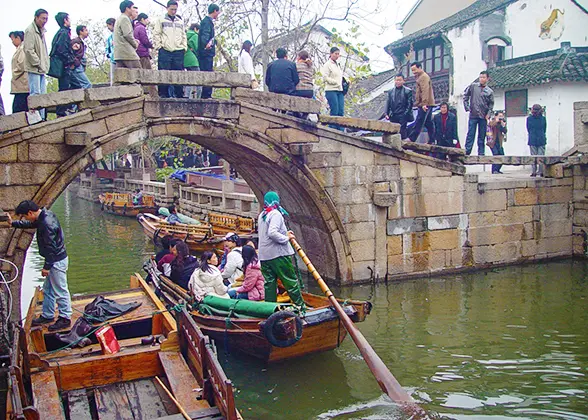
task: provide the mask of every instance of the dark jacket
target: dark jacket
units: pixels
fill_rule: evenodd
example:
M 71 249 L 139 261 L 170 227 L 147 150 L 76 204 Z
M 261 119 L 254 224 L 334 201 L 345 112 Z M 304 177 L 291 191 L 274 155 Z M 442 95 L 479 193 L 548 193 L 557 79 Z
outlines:
M 199 266 L 198 259 L 190 255 L 185 258 L 183 266 L 179 268 L 176 261 L 172 262 L 171 267 L 171 272 L 170 279 L 175 283 L 187 290 L 189 281 L 192 274 Z
M 449 112 L 445 126 L 445 130 L 443 130 L 442 115 L 440 112 L 435 115 L 433 119 L 434 125 L 434 130 L 435 138 L 437 145 L 441 146 L 450 147 L 454 147 L 453 140 L 458 140 L 457 122 L 457 118 L 453 113 Z
M 145 57 L 150 58 L 150 49 L 152 49 L 153 45 L 148 36 L 145 25 L 137 21 L 134 27 L 133 35 L 139 44 L 136 51 L 139 57 Z
M 38 218 L 35 222 L 31 222 L 24 220 L 12 222 L 12 227 L 24 229 L 37 229 L 36 235 L 39 250 L 39 254 L 45 258 L 43 269 L 50 270 L 54 263 L 62 260 L 67 257 L 64 241 L 63 231 L 55 214 L 47 209 L 43 208 Z
M 401 89 L 400 99 L 399 104 L 395 102 L 397 88 L 393 87 L 388 93 L 387 97 L 386 114 L 391 118 L 393 116 L 402 117 L 407 120 L 411 120 L 412 115 L 413 97 L 413 92 L 410 88 L 403 86 Z
M 214 57 L 216 52 L 216 40 L 214 41 L 212 46 L 210 49 L 206 49 L 206 45 L 208 44 L 210 40 L 215 38 L 215 33 L 214 22 L 210 16 L 206 16 L 201 22 L 200 29 L 198 35 L 198 57 Z
M 268 64 L 265 80 L 266 85 L 269 87 L 269 91 L 275 93 L 279 93 L 291 95 L 295 94 L 297 85 L 299 82 L 299 77 L 295 63 L 286 59 L 278 59 Z
M 61 27 L 53 38 L 51 51 L 50 56 L 55 56 L 61 59 L 63 63 L 66 68 L 73 66 L 75 62 L 75 57 L 71 42 L 70 32 L 70 28 L 65 27 Z
M 79 37 L 75 37 L 71 42 L 72 46 L 72 50 L 74 45 L 79 45 L 79 49 L 78 50 L 74 50 L 74 66 L 77 67 L 81 65 L 85 68 L 86 66 L 86 59 L 85 55 L 86 51 L 86 46 L 82 39 Z
M 470 118 L 486 118 L 491 115 L 494 105 L 494 101 L 493 90 L 487 86 L 482 87 L 479 82 L 475 82 L 468 86 L 464 92 L 464 105 L 465 111 L 470 113 Z
M 526 122 L 528 134 L 528 146 L 542 146 L 546 145 L 546 120 L 545 116 L 541 115 L 529 115 Z

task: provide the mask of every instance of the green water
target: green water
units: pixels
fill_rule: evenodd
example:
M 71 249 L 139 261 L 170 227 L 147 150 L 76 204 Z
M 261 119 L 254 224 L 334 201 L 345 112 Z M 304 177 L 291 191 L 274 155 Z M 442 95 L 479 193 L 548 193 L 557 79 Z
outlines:
M 457 276 L 345 288 L 334 291 L 342 296 L 358 299 L 370 299 L 374 305 L 372 314 L 358 326 L 396 377 L 427 410 L 452 418 L 476 419 L 536 418 L 541 419 L 588 419 L 588 263 L 576 260 L 501 269 Z M 218 357 L 237 389 L 237 404 L 246 419 L 380 419 L 403 418 L 398 409 L 383 396 L 351 340 L 347 338 L 338 350 L 267 367 L 255 360 L 229 354 L 222 342 L 217 343 Z M 72 293 L 94 292 L 126 287 L 130 274 L 140 269 L 142 260 L 154 250 L 135 220 L 100 213 L 98 206 L 78 199 L 66 192 L 53 206 L 64 228 L 70 259 L 69 279 Z M 32 248 L 28 258 L 23 294 L 30 299 L 32 286 L 37 280 L 42 263 Z

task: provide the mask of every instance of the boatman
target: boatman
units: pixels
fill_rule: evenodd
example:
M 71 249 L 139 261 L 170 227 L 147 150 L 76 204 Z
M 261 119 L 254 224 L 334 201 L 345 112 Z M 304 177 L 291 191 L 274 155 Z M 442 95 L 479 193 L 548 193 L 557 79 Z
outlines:
M 45 259 L 41 274 L 45 279 L 43 287 L 44 297 L 41 316 L 32 320 L 32 326 L 48 324 L 54 321 L 56 302 L 59 314 L 57 321 L 48 327 L 48 331 L 55 331 L 67 328 L 71 325 L 71 319 L 72 311 L 70 294 L 67 281 L 68 258 L 65 247 L 63 232 L 56 215 L 51 211 L 45 208 L 41 208 L 34 202 L 30 200 L 25 200 L 18 205 L 15 211 L 16 216 L 22 216 L 26 220 L 13 221 L 8 213 L 8 220 L 12 227 L 23 229 L 36 229 L 36 234 L 39 252 Z
M 304 310 L 305 306 L 300 287 L 292 261 L 294 250 L 290 243 L 290 239 L 295 237 L 293 232 L 287 230 L 283 215 L 288 215 L 287 211 L 280 206 L 280 198 L 276 192 L 270 191 L 264 195 L 264 209 L 258 218 L 259 256 L 261 263 L 261 270 L 265 280 L 265 302 L 277 302 L 277 278 L 281 280 L 292 302 Z

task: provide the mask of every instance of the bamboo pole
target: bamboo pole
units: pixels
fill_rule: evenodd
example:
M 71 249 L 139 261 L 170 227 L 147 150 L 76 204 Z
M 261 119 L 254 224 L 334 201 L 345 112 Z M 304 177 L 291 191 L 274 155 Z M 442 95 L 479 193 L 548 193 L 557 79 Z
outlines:
M 167 394 L 177 407 L 186 420 L 191 420 L 191 418 L 185 410 L 169 390 L 160 379 L 160 378 L 156 376 L 155 378 L 159 384 Z
M 360 352 L 377 381 L 381 389 L 385 393 L 395 402 L 402 405 L 403 409 L 419 418 L 427 415 L 414 401 L 409 394 L 405 391 L 380 358 L 363 335 L 345 312 L 325 282 L 298 243 L 294 237 L 290 238 L 291 243 L 298 254 L 307 266 L 309 271 L 313 276 L 319 285 L 321 289 L 336 310 L 341 320 Z

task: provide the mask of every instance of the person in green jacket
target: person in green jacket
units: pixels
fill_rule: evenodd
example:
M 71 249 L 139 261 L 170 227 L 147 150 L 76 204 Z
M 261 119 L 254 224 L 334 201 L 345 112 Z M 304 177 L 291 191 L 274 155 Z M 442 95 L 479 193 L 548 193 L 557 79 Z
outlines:
M 187 32 L 187 45 L 188 47 L 185 53 L 184 60 L 184 66 L 187 71 L 200 71 L 199 62 L 197 57 L 198 45 L 198 33 L 201 26 L 197 23 L 192 24 Z M 185 86 L 185 97 L 196 99 L 201 97 L 201 86 Z

